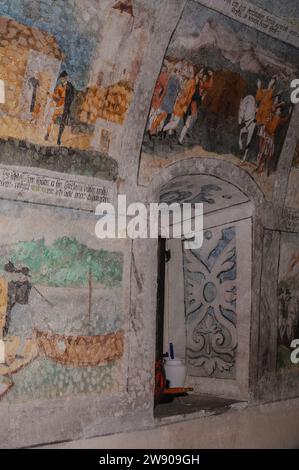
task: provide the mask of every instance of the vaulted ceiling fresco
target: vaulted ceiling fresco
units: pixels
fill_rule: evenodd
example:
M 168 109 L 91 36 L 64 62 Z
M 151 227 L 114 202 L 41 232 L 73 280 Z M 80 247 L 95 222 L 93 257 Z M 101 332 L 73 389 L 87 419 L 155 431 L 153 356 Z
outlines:
M 286 45 L 203 6 L 196 2 L 189 2 L 174 34 L 166 54 L 160 75 L 156 84 L 143 145 L 139 181 L 146 185 L 160 167 L 182 158 L 211 156 L 234 163 L 250 173 L 262 188 L 268 199 L 271 199 L 275 174 L 293 109 L 290 99 L 290 81 L 298 75 L 298 52 L 294 47 Z

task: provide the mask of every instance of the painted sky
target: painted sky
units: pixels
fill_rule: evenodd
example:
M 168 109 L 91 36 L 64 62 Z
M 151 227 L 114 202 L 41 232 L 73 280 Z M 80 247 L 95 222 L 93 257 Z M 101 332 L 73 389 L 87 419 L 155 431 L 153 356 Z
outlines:
M 175 55 L 176 50 L 180 49 L 180 37 L 192 36 L 198 34 L 209 19 L 212 18 L 226 27 L 234 31 L 235 34 L 242 38 L 244 42 L 250 42 L 256 44 L 258 46 L 268 50 L 273 53 L 279 58 L 294 64 L 297 66 L 299 57 L 298 51 L 296 48 L 274 39 L 258 31 L 248 27 L 217 12 L 205 7 L 194 1 L 190 1 L 187 5 L 170 44 L 168 53 L 171 55 Z M 295 7 L 298 11 L 298 6 Z

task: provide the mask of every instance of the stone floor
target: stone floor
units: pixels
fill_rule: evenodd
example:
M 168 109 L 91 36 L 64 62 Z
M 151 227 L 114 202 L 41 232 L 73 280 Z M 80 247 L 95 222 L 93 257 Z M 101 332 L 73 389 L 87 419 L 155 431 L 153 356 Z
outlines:
M 211 396 L 209 395 L 193 395 L 189 394 L 184 396 L 174 398 L 173 402 L 160 404 L 155 408 L 154 414 L 155 418 L 165 418 L 180 415 L 184 415 L 202 411 L 211 412 L 214 414 L 219 414 L 225 412 L 234 404 L 238 402 L 235 400 Z

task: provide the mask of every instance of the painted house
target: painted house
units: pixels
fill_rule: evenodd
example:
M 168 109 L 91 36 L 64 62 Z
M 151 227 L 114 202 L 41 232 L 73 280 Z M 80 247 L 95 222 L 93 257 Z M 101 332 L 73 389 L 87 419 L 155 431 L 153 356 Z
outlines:
M 47 33 L 20 23 L 11 19 L 0 17 L 0 55 L 1 79 L 4 84 L 4 98 L 1 105 L 2 117 L 6 117 L 1 126 L 3 134 L 8 128 L 10 122 L 17 118 L 18 122 L 15 137 L 22 138 L 22 126 L 26 127 L 28 121 L 41 122 L 44 116 L 47 100 L 47 93 L 54 89 L 58 76 L 62 59 L 62 54 L 55 38 Z

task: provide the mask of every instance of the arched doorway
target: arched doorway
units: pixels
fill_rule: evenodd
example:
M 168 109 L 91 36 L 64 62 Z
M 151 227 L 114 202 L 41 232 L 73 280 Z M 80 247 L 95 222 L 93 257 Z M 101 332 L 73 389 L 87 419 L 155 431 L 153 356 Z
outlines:
M 165 246 L 167 253 L 166 261 L 162 250 L 159 273 L 164 273 L 164 292 L 158 291 L 158 307 L 157 338 L 166 353 L 170 342 L 174 344 L 176 356 L 185 360 L 188 373 L 186 386 L 193 386 L 195 393 L 242 399 L 248 399 L 252 389 L 252 367 L 255 336 L 252 338 L 252 321 L 258 314 L 256 303 L 252 299 L 252 292 L 259 293 L 259 287 L 256 276 L 257 268 L 253 263 L 257 252 L 256 244 L 258 235 L 255 231 L 255 223 L 263 206 L 263 196 L 252 179 L 248 180 L 248 174 L 225 162 L 216 162 L 212 159 L 200 159 L 181 161 L 163 170 L 150 189 L 151 197 L 159 197 L 160 202 L 201 202 L 204 206 L 204 215 L 203 246 L 197 250 L 184 250 L 183 240 L 173 239 L 167 240 Z M 161 262 L 166 264 L 161 271 Z M 163 309 L 163 322 L 160 318 Z

